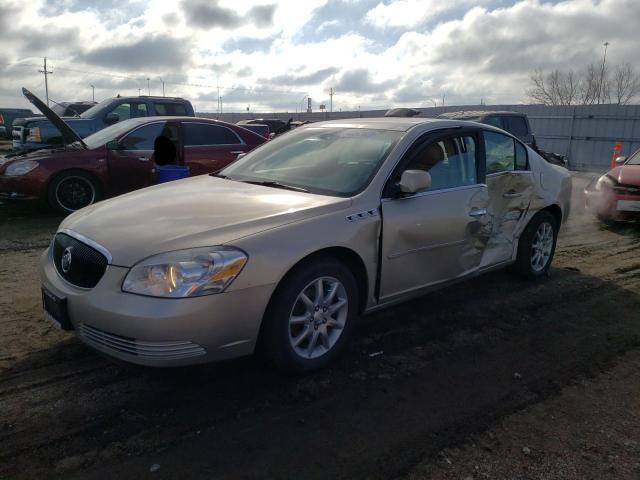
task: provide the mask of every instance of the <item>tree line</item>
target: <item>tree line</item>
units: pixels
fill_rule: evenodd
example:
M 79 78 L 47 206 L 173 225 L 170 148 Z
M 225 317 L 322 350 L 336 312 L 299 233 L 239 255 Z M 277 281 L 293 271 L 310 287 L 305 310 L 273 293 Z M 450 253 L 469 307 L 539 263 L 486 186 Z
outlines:
M 548 72 L 537 69 L 530 74 L 530 87 L 526 93 L 529 100 L 533 103 L 540 103 L 546 105 L 582 105 L 605 104 L 627 105 L 634 102 L 640 93 L 640 76 L 629 63 L 623 63 L 618 65 L 611 71 L 607 65 L 597 65 L 592 63 L 579 73 L 572 70 L 563 71 L 558 69 Z

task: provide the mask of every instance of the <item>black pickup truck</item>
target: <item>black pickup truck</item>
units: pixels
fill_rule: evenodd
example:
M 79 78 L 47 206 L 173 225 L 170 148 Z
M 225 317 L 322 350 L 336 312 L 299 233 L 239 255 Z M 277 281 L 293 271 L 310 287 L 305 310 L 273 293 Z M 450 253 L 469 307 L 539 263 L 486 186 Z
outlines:
M 511 111 L 457 111 L 440 114 L 437 118 L 474 121 L 491 125 L 502 129 L 510 133 L 528 145 L 541 156 L 550 163 L 565 167 L 568 165 L 564 156 L 554 153 L 546 152 L 539 148 L 534 135 L 531 129 L 529 121 L 526 115 L 522 113 Z
M 83 138 L 120 121 L 132 118 L 150 116 L 195 116 L 194 109 L 189 101 L 181 98 L 173 97 L 143 96 L 128 97 L 120 96 L 104 100 L 78 115 L 64 118 L 65 123 Z M 19 118 L 13 122 L 12 137 L 14 151 L 29 151 L 62 144 L 62 136 L 57 128 L 46 119 L 42 117 Z

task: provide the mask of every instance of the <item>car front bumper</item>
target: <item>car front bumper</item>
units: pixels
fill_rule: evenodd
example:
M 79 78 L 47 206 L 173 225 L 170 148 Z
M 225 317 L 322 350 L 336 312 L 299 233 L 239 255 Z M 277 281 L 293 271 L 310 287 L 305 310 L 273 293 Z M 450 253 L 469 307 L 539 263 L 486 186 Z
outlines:
M 640 218 L 640 195 L 620 194 L 610 190 L 599 191 L 591 190 L 585 190 L 585 208 L 602 218 L 612 220 L 630 220 Z
M 42 286 L 57 297 L 66 299 L 68 315 L 78 338 L 86 344 L 103 353 L 127 362 L 148 366 L 178 366 L 218 361 L 251 354 L 254 350 L 265 308 L 274 289 L 273 285 L 260 286 L 214 295 L 180 299 L 155 298 L 126 293 L 120 289 L 129 268 L 110 265 L 95 288 L 88 290 L 70 285 L 57 273 L 48 248 L 41 257 L 40 269 Z
M 0 175 L 0 199 L 5 200 L 16 200 L 37 201 L 46 199 L 46 190 L 47 186 L 45 181 L 27 174 L 23 176 L 10 176 Z

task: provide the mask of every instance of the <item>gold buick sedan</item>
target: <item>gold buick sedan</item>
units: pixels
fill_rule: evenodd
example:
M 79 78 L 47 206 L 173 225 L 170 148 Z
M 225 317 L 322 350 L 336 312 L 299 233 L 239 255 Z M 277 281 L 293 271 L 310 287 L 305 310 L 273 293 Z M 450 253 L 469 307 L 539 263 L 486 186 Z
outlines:
M 259 344 L 279 369 L 302 373 L 320 368 L 336 357 L 347 343 L 356 317 L 488 271 L 512 265 L 518 273 L 533 279 L 544 275 L 552 263 L 558 230 L 570 211 L 571 178 L 565 169 L 550 164 L 510 134 L 490 126 L 471 122 L 418 118 L 378 118 L 322 122 L 304 126 L 267 143 L 218 172 L 146 188 L 84 208 L 64 220 L 40 262 L 45 317 L 95 349 L 118 359 L 147 366 L 176 366 L 214 361 L 252 354 Z

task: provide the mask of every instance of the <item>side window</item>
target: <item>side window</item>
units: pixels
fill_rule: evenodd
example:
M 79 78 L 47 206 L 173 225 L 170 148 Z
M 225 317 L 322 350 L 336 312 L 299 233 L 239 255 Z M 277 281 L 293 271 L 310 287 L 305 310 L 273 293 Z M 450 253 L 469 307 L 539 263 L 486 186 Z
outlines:
M 119 121 L 127 120 L 127 119 L 131 118 L 131 105 L 128 103 L 122 103 L 115 107 L 111 112 L 117 114 L 119 117 Z
M 148 106 L 144 103 L 135 103 L 131 104 L 131 118 L 143 117 L 148 116 L 147 107 Z
M 486 156 L 486 164 L 487 174 L 495 173 L 514 170 L 515 161 L 514 140 L 510 137 L 499 133 L 486 131 L 483 132 Z
M 156 114 L 160 116 L 183 116 L 187 115 L 186 109 L 184 104 L 174 103 L 155 103 Z
M 135 130 L 119 142 L 125 150 L 141 150 L 150 151 L 154 150 L 154 142 L 157 136 L 162 135 L 165 125 L 164 121 L 143 126 Z
M 429 190 L 435 190 L 477 184 L 476 149 L 475 139 L 470 136 L 454 136 L 419 147 L 411 153 L 406 169 L 417 169 L 424 170 L 430 173 L 432 180 L 432 184 Z
M 505 123 L 505 130 L 520 138 L 526 137 L 529 133 L 526 122 L 524 118 L 519 116 L 508 116 L 503 119 Z
M 528 170 L 528 166 L 527 153 L 526 149 L 522 143 L 515 141 L 515 151 L 516 155 L 515 162 L 515 170 Z
M 196 123 L 186 122 L 183 125 L 185 146 L 214 145 L 219 145 L 236 144 L 241 143 L 236 134 L 226 127 Z

